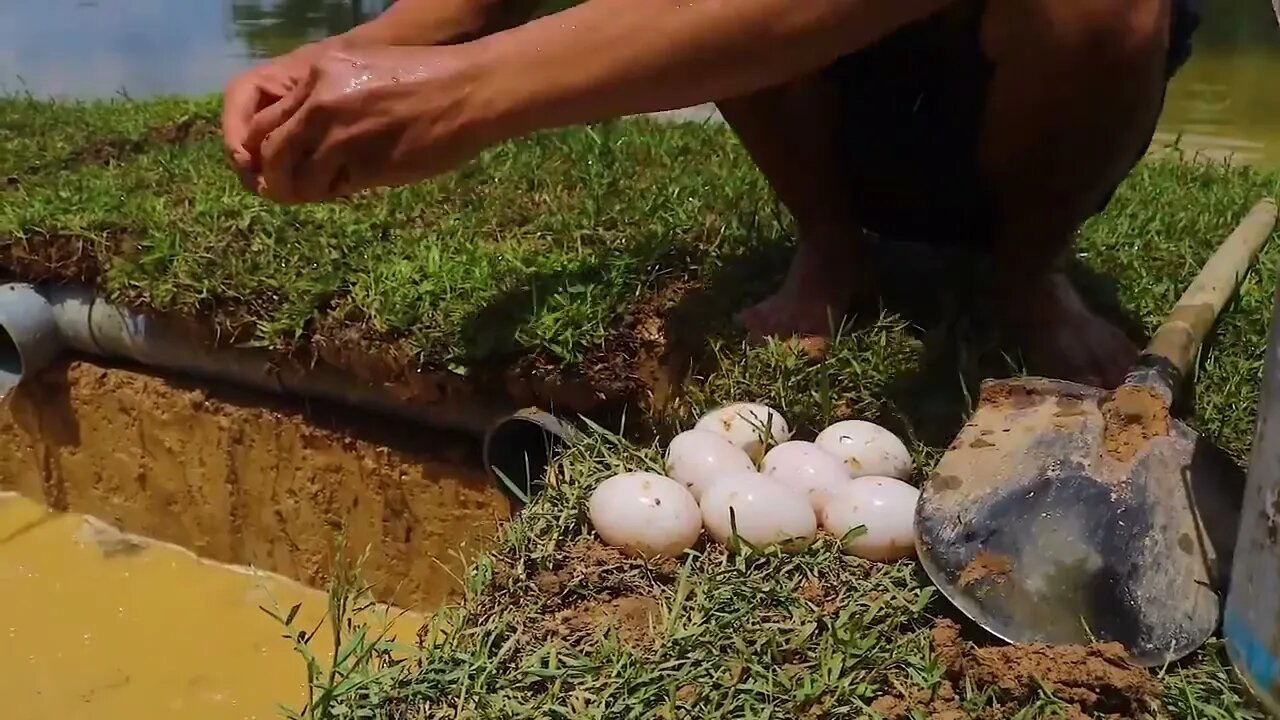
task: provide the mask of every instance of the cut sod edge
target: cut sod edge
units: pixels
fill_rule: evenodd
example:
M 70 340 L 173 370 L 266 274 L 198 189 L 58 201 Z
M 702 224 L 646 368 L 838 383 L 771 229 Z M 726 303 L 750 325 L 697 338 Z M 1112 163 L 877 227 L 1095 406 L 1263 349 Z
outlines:
M 220 348 L 163 319 L 115 305 L 84 288 L 70 286 L 47 288 L 21 283 L 0 285 L 0 401 L 21 383 L 37 374 L 67 349 L 102 358 L 133 361 L 147 367 L 166 370 L 281 395 L 329 401 L 438 428 L 484 436 L 484 465 L 505 491 L 512 491 L 517 478 L 527 479 L 525 487 L 539 478 L 550 459 L 550 452 L 570 429 L 551 414 L 484 397 L 429 403 L 407 401 L 405 389 L 394 385 L 364 383 L 330 366 L 282 365 L 266 351 L 241 348 Z

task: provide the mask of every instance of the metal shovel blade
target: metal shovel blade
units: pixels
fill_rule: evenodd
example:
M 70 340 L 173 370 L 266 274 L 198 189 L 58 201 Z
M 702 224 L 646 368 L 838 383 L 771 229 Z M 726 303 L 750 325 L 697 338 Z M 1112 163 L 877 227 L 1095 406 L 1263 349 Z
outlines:
M 1228 488 L 1241 488 L 1240 470 L 1221 452 L 1171 415 L 1164 400 L 1143 386 L 1125 386 L 1115 393 L 1059 380 L 1026 378 L 985 382 L 977 410 L 943 458 L 923 492 L 917 511 L 917 547 L 923 566 L 936 585 L 963 613 L 1005 641 L 1062 644 L 1116 641 L 1125 646 L 1136 664 L 1157 665 L 1191 653 L 1215 630 L 1219 616 L 1219 599 L 1214 589 L 1219 560 L 1215 555 L 1230 554 L 1239 499 Z M 1203 514 L 1215 515 L 1206 532 Z

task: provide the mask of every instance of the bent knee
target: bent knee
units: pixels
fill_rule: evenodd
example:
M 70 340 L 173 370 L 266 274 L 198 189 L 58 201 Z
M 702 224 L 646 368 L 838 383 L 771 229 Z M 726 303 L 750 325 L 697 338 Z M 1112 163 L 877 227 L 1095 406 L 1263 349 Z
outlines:
M 1171 0 L 996 0 L 989 5 L 986 33 L 996 46 L 994 54 L 1003 52 L 1023 56 L 1054 57 L 1069 63 L 1083 62 L 1094 65 L 1140 61 L 1168 51 L 1171 10 Z

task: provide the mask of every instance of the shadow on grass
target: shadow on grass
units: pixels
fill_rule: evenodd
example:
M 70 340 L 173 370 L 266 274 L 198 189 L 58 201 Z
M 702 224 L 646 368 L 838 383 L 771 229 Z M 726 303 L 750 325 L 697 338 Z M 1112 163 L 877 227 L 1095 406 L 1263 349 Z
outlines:
M 853 308 L 845 333 L 860 333 L 888 316 L 903 321 L 920 346 L 914 362 L 869 371 L 883 377 L 859 386 L 880 391 L 882 411 L 871 418 L 934 449 L 947 446 L 970 413 L 982 380 L 1020 375 L 1023 365 L 1017 345 L 1000 332 L 987 288 L 992 273 L 988 256 L 955 248 L 921 246 L 904 243 L 880 243 L 873 251 L 879 295 L 871 304 Z M 666 332 L 673 346 L 688 354 L 677 361 L 695 369 L 706 360 L 708 340 L 740 342 L 744 332 L 730 320 L 736 311 L 769 293 L 781 280 L 793 248 L 781 243 L 755 243 L 744 253 L 726 259 L 668 315 Z M 1142 326 L 1119 302 L 1116 281 L 1074 261 L 1067 271 L 1090 305 L 1140 343 L 1144 341 Z M 837 407 L 844 398 L 834 398 L 830 404 Z M 848 371 L 867 372 L 865 365 Z
M 948 249 L 931 249 L 905 245 L 882 248 L 878 264 L 887 291 L 882 296 L 884 308 L 905 318 L 922 333 L 924 351 L 918 368 L 899 377 L 890 390 L 891 401 L 919 441 L 938 449 L 950 443 L 973 409 L 982 381 L 1036 373 L 1036 368 L 1026 366 L 1019 344 L 1001 330 L 987 279 L 995 276 L 989 256 Z M 1119 327 L 1139 346 L 1146 340 L 1142 323 L 1119 302 L 1117 281 L 1072 258 L 1065 271 L 1092 309 Z

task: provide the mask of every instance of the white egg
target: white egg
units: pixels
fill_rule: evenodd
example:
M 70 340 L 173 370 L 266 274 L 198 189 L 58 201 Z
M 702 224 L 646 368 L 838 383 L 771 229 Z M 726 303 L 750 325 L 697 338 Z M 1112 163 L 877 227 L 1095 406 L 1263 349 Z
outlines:
M 796 488 L 807 495 L 815 513 L 820 513 L 827 494 L 848 481 L 848 474 L 840 461 L 811 442 L 799 441 L 787 441 L 767 452 L 762 462 L 761 473 L 787 486 Z
M 844 553 L 875 561 L 887 562 L 913 556 L 915 552 L 914 535 L 914 520 L 919 491 L 909 484 L 892 477 L 866 476 L 845 481 L 844 485 L 828 495 L 822 514 L 822 527 L 841 541 Z M 847 539 L 849 531 L 864 525 L 866 529 Z
M 757 463 L 769 446 L 790 440 L 791 431 L 784 417 L 777 411 L 765 405 L 754 403 L 734 403 L 709 412 L 698 421 L 695 428 L 720 434 L 747 453 Z
M 678 434 L 668 446 L 665 468 L 668 476 L 686 486 L 696 501 L 700 500 L 703 493 L 715 479 L 736 473 L 754 472 L 755 465 L 745 451 L 732 443 L 722 435 L 705 430 L 694 429 Z
M 664 476 L 645 472 L 632 472 L 614 476 L 604 481 L 593 491 L 588 504 L 589 518 L 597 533 L 606 544 L 620 548 L 625 554 L 642 557 L 677 557 L 695 544 L 701 531 L 701 510 L 686 488 L 676 481 Z
M 850 477 L 883 476 L 905 480 L 910 478 L 913 467 L 913 461 L 904 443 L 890 431 L 873 423 L 856 420 L 836 422 L 821 432 L 815 440 L 815 444 L 844 464 Z
M 817 530 L 816 516 L 805 495 L 757 473 L 753 472 L 730 475 L 717 481 L 704 493 L 701 504 L 703 522 L 709 536 L 727 547 L 735 527 L 739 537 L 752 546 L 761 549 L 778 544 L 787 552 L 802 550 L 812 542 Z

